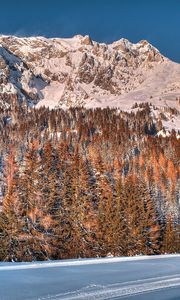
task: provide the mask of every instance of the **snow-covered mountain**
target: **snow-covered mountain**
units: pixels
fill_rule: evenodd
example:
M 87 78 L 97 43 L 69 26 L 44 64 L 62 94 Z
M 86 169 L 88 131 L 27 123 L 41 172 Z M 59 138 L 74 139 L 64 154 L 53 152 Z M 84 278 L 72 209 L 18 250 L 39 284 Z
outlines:
M 14 99 L 21 101 L 26 101 L 39 107 L 44 105 L 51 108 L 76 106 L 97 107 L 118 107 L 123 110 L 137 109 L 135 103 L 150 102 L 158 108 L 152 111 L 155 117 L 162 112 L 164 113 L 164 125 L 170 128 L 180 129 L 180 64 L 175 63 L 166 58 L 153 46 L 144 40 L 134 45 L 125 38 L 111 44 L 101 44 L 91 40 L 90 36 L 84 36 L 78 35 L 68 39 L 36 37 L 23 38 L 0 35 L 0 106 L 10 106 Z M 168 111 L 169 107 L 177 110 L 173 117 L 171 111 Z

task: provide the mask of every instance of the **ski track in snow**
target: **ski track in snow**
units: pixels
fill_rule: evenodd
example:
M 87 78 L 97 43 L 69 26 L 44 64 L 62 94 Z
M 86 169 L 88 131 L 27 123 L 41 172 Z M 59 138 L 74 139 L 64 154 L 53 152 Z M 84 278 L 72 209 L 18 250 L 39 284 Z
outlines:
M 103 286 L 97 285 L 91 285 L 86 287 L 82 289 L 67 293 L 63 293 L 56 295 L 40 298 L 37 300 L 62 300 L 60 299 L 69 300 L 78 299 L 87 300 L 91 300 L 95 299 L 100 300 L 114 299 L 118 297 L 118 299 L 122 297 L 131 296 L 139 294 L 146 293 L 163 289 L 169 288 L 176 287 L 180 286 L 180 278 L 177 273 L 177 275 L 169 276 L 158 277 L 140 280 L 114 284 L 110 285 Z
M 65 267 L 89 265 L 104 264 L 108 264 L 121 262 L 125 262 L 149 260 L 163 259 L 180 257 L 180 254 L 173 255 L 169 254 L 171 255 L 150 256 L 146 256 L 126 257 L 109 257 L 105 258 L 87 259 L 70 260 L 56 261 L 47 262 L 35 263 L 12 263 L 12 265 L 1 265 L 0 263 L 0 272 L 3 271 L 17 270 L 38 269 L 44 268 Z
M 130 299 L 131 297 L 134 299 L 158 299 L 157 296 L 161 299 L 172 300 L 179 299 L 180 283 L 180 274 L 179 270 L 180 254 L 172 255 L 147 256 L 125 257 L 112 257 L 89 259 L 76 259 L 55 261 L 24 263 L 0 263 L 0 274 L 1 278 L 0 289 L 0 299 L 15 300 L 63 300 L 95 300 Z

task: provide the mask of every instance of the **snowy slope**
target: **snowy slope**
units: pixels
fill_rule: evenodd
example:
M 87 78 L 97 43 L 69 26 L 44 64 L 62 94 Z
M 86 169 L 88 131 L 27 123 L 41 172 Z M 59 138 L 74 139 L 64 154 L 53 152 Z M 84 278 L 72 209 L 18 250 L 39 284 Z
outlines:
M 114 258 L 92 259 L 68 260 L 64 261 L 35 263 L 0 263 L 0 299 L 7 300 L 30 300 L 65 299 L 123 299 L 134 299 L 177 300 L 180 293 L 180 255 L 166 255 L 162 256 L 154 256 Z
M 180 65 L 171 61 L 163 56 L 158 50 L 146 41 L 141 41 L 135 45 L 124 38 L 111 44 L 101 44 L 91 40 L 89 36 L 84 36 L 78 35 L 68 39 L 56 38 L 49 39 L 42 37 L 21 38 L 13 36 L 0 36 L 0 99 L 5 103 L 11 103 L 13 98 L 23 99 L 40 107 L 44 105 L 51 108 L 77 106 L 82 105 L 86 107 L 118 107 L 124 110 L 131 110 L 134 103 L 149 102 L 158 107 L 159 113 L 164 111 L 164 107 L 176 108 L 180 113 Z M 163 122 L 167 128 L 171 128 L 180 129 L 180 117 L 174 117 L 167 115 L 167 123 Z

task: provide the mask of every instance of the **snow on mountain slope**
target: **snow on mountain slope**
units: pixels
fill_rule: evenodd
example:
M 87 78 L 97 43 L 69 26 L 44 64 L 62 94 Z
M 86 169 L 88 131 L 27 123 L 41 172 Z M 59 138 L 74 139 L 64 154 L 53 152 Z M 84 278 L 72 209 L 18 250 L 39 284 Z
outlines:
M 158 108 L 159 114 L 169 107 L 177 109 L 177 116 L 172 116 L 165 111 L 165 120 L 163 120 L 164 125 L 168 128 L 180 129 L 180 117 L 178 114 L 180 111 L 180 64 L 175 63 L 166 58 L 154 47 L 146 41 L 141 41 L 136 44 L 131 44 L 127 39 L 122 39 L 109 45 L 105 44 L 101 44 L 91 40 L 89 36 L 84 36 L 78 35 L 68 39 L 39 37 L 21 38 L 13 36 L 5 36 L 1 35 L 0 40 L 0 105 L 9 105 L 14 98 L 22 101 L 24 100 L 37 105 L 39 107 L 44 105 L 51 108 L 62 107 L 78 106 L 82 105 L 88 107 L 118 107 L 123 110 L 131 110 L 134 103 L 150 102 Z M 152 111 L 156 116 L 158 112 Z

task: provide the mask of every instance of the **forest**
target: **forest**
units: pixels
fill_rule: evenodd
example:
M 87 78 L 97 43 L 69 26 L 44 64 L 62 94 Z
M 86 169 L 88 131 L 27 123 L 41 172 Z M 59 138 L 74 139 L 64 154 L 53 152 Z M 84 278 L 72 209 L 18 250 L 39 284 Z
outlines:
M 37 109 L 15 101 L 12 107 L 0 108 L 0 189 L 1 193 L 0 220 L 0 261 L 26 261 L 90 257 L 149 255 L 169 253 L 178 253 L 180 248 L 180 141 L 173 129 L 169 136 L 162 137 L 156 134 L 163 128 L 161 120 L 154 120 L 151 115 L 151 103 L 137 105 L 134 112 L 124 112 L 118 109 L 86 109 L 82 107 L 50 110 L 44 107 Z

